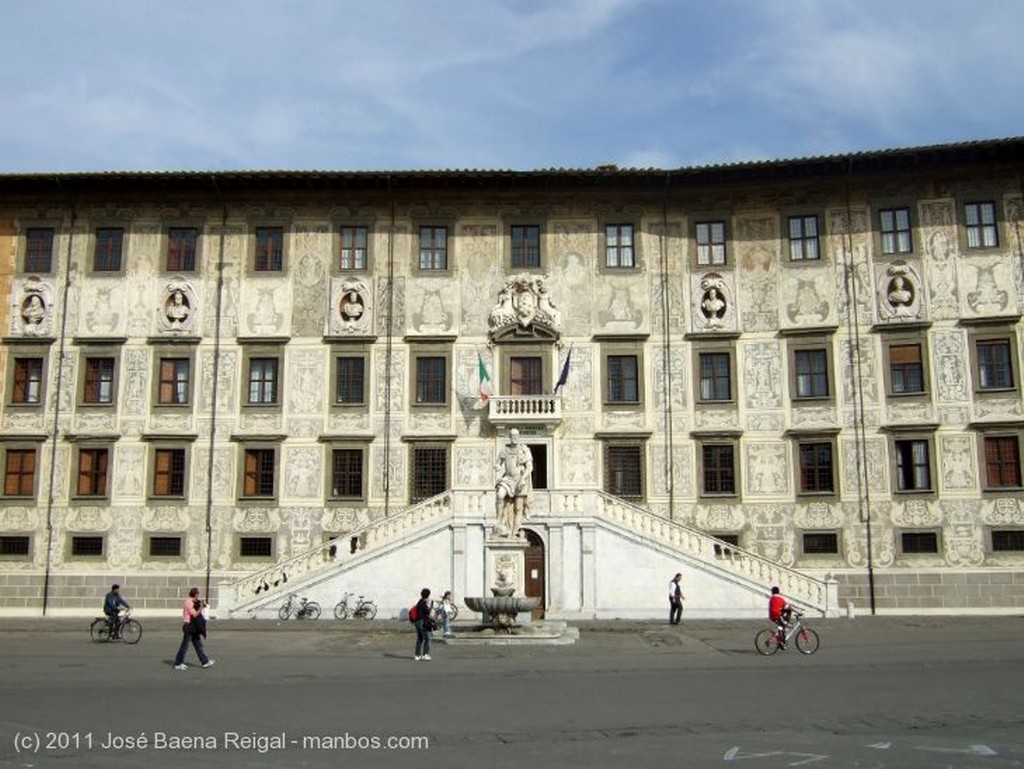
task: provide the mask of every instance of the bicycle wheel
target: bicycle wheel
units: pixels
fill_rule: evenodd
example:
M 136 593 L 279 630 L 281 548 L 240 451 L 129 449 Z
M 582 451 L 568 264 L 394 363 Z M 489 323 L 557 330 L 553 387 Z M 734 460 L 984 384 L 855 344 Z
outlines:
M 90 634 L 93 641 L 98 642 L 106 642 L 110 640 L 110 627 L 107 621 L 102 618 L 97 618 L 91 623 L 90 630 Z
M 278 614 L 279 619 L 283 621 L 288 620 L 291 614 L 291 603 L 289 602 L 280 607 Z
M 802 653 L 808 655 L 815 653 L 819 646 L 819 638 L 817 632 L 807 627 L 803 627 L 795 634 L 795 641 L 797 649 Z
M 452 622 L 455 620 L 458 614 L 458 609 L 453 603 L 449 608 L 449 621 Z
M 305 618 L 310 619 L 318 619 L 320 616 L 322 611 L 320 605 L 315 602 L 311 601 L 306 604 L 304 614 Z
M 377 608 L 375 604 L 371 602 L 366 602 L 361 607 L 361 616 L 363 619 L 372 620 L 376 616 Z
M 758 652 L 766 656 L 770 656 L 780 649 L 777 632 L 772 629 L 763 629 L 756 634 L 755 641 L 755 646 Z
M 346 600 L 340 600 L 334 608 L 334 615 L 336 619 L 343 620 L 348 618 L 348 608 Z
M 142 635 L 142 626 L 136 619 L 128 619 L 121 625 L 120 632 L 120 636 L 123 641 L 128 644 L 134 644 L 138 643 Z

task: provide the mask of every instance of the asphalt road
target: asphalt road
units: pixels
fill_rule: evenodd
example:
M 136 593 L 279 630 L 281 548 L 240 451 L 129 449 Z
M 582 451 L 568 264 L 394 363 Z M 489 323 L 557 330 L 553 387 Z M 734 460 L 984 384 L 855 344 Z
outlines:
M 170 667 L 180 634 L 173 620 L 142 618 L 147 628 L 139 645 L 94 644 L 87 637 L 88 620 L 13 620 L 0 637 L 0 767 L 418 767 L 427 762 L 445 767 L 719 767 L 743 769 L 866 767 L 1024 767 L 1024 617 L 863 618 L 814 621 L 823 641 L 817 655 L 804 656 L 791 649 L 768 659 L 756 653 L 751 639 L 764 622 L 694 621 L 675 628 L 656 623 L 581 623 L 576 645 L 533 647 L 435 644 L 432 662 L 412 661 L 413 634 L 408 623 L 212 621 L 207 647 L 216 666 L 179 672 Z

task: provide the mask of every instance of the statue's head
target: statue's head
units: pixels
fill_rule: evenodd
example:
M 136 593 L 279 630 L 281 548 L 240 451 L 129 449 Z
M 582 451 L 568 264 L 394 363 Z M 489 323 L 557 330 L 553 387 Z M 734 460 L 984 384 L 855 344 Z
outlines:
M 519 439 L 519 432 L 517 428 L 512 428 L 509 432 L 509 439 L 512 444 L 518 443 Z

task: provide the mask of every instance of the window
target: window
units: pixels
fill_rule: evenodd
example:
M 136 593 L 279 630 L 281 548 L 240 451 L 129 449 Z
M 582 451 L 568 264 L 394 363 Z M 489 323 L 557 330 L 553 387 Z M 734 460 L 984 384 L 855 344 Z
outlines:
M 255 272 L 283 272 L 284 252 L 284 228 L 279 226 L 262 226 L 255 229 L 255 252 L 253 266 Z
M 242 558 L 255 558 L 268 559 L 273 558 L 273 541 L 272 537 L 260 536 L 239 537 L 239 556 Z
M 271 405 L 278 403 L 278 368 L 279 362 L 278 358 L 260 358 L 249 358 L 248 394 L 247 403 L 251 405 Z
M 1021 485 L 1021 472 L 1019 442 L 1018 436 L 984 436 L 985 488 L 990 490 L 1004 488 L 1020 489 Z
M 48 273 L 52 271 L 53 249 L 55 232 L 53 228 L 27 228 L 26 233 L 24 263 L 24 273 Z
M 991 530 L 991 548 L 992 552 L 1019 552 L 1024 551 L 1024 530 L 1018 529 Z
M 714 443 L 706 442 L 701 445 L 703 495 L 736 495 L 737 483 L 735 464 L 735 446 L 731 443 Z
M 796 349 L 793 354 L 793 362 L 796 387 L 795 398 L 826 398 L 830 396 L 829 375 L 829 362 L 827 349 Z
M 172 227 L 168 229 L 166 270 L 170 272 L 192 272 L 196 270 L 196 260 L 198 236 L 198 228 L 190 227 Z
M 540 253 L 540 227 L 536 225 L 512 225 L 510 229 L 511 253 L 510 264 L 513 269 L 539 269 L 541 264 Z
M 699 378 L 699 396 L 701 401 L 732 401 L 731 385 L 732 371 L 732 352 L 724 351 L 722 352 L 703 352 L 698 355 Z
M 930 460 L 930 443 L 928 439 L 921 439 L 896 439 L 893 443 L 895 458 L 896 489 L 900 492 L 911 492 L 932 491 Z
M 422 355 L 415 358 L 415 403 L 419 405 L 444 405 L 447 401 L 447 380 L 446 376 L 447 360 L 444 356 L 432 356 Z
M 431 446 L 421 445 L 412 447 L 412 475 L 410 487 L 410 501 L 415 503 L 437 495 L 445 491 L 449 487 L 448 474 L 448 446 Z
M 246 498 L 272 498 L 276 496 L 276 463 L 277 451 L 272 448 L 247 448 L 244 452 L 244 470 L 242 495 Z
M 419 231 L 419 270 L 438 270 L 443 271 L 448 269 L 448 228 L 444 226 L 420 226 Z
M 124 230 L 120 228 L 98 228 L 96 232 L 93 272 L 116 272 L 121 271 Z
M 605 266 L 612 269 L 619 268 L 633 268 L 637 266 L 636 261 L 634 243 L 634 229 L 632 224 L 610 224 L 605 226 L 605 247 L 606 253 Z
M 636 355 L 609 354 L 606 359 L 606 399 L 608 403 L 619 403 L 634 404 L 640 402 L 640 382 L 639 363 Z
M 154 453 L 153 488 L 153 496 L 162 497 L 181 497 L 185 496 L 186 464 L 186 450 L 182 448 L 157 448 Z
M 352 226 L 344 225 L 340 227 L 339 270 L 366 270 L 368 262 L 368 229 L 364 226 Z
M 711 221 L 709 222 L 697 222 L 696 230 L 697 264 L 702 265 L 723 265 L 727 263 L 725 221 Z
M 158 403 L 162 405 L 188 405 L 190 398 L 190 358 L 162 358 L 159 365 L 158 398 Z
M 799 473 L 799 493 L 804 494 L 832 494 L 835 490 L 834 482 L 833 445 L 831 441 L 801 441 L 797 446 Z
M 6 557 L 10 558 L 21 557 L 26 557 L 30 555 L 30 547 L 31 541 L 29 536 L 25 535 L 0 535 L 0 558 Z
M 938 553 L 938 532 L 934 531 L 903 531 L 900 536 L 901 550 L 902 554 L 931 554 Z
M 887 348 L 889 364 L 888 372 L 889 376 L 889 389 L 891 395 L 913 395 L 925 393 L 925 376 L 922 349 L 922 344 L 915 342 L 899 342 L 889 344 Z
M 503 383 L 504 391 L 511 395 L 536 395 L 544 393 L 543 358 L 538 355 L 515 354 L 507 357 L 507 381 Z
M 71 556 L 76 557 L 101 558 L 104 553 L 104 537 L 92 535 L 73 535 L 71 539 Z
M 789 229 L 790 257 L 792 261 L 820 260 L 820 255 L 818 219 L 817 215 L 789 216 Z
M 364 453 L 361 448 L 337 448 L 332 451 L 331 478 L 331 491 L 330 496 L 335 499 L 364 499 L 364 474 L 363 467 Z
M 1010 340 L 1005 339 L 979 339 L 975 341 L 978 390 L 1003 390 L 1012 389 L 1015 385 Z
M 365 394 L 365 358 L 361 356 L 338 356 L 335 360 L 335 403 L 339 405 L 364 405 L 366 401 Z
M 150 535 L 148 542 L 148 555 L 151 557 L 175 558 L 182 556 L 182 538 L 178 536 L 162 536 Z
M 910 254 L 913 249 L 912 243 L 910 213 L 909 208 L 887 208 L 879 210 L 879 227 L 882 253 L 887 255 L 898 254 Z
M 41 403 L 43 386 L 43 358 L 39 357 L 23 358 L 19 357 L 14 360 L 13 385 L 11 395 L 13 404 L 37 405 Z
M 115 361 L 114 357 L 88 357 L 85 361 L 83 402 L 89 404 L 111 404 L 113 401 Z
M 109 448 L 81 448 L 78 453 L 78 460 L 76 490 L 76 497 L 107 497 L 108 488 Z
M 996 213 L 996 207 L 994 202 L 973 202 L 965 204 L 965 229 L 968 248 L 993 248 L 999 246 Z
M 609 443 L 604 446 L 604 488 L 607 493 L 628 500 L 640 500 L 644 499 L 643 446 L 639 444 L 629 444 Z
M 34 497 L 36 485 L 37 457 L 37 448 L 8 448 L 5 453 L 4 462 L 4 497 Z
M 839 550 L 838 532 L 804 532 L 802 539 L 802 550 L 805 555 L 815 555 L 838 554 Z

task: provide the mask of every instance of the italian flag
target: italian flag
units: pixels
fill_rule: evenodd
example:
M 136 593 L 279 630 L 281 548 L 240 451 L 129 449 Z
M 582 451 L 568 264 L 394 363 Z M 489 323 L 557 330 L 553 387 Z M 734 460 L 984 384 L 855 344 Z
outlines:
M 476 408 L 484 408 L 488 403 L 489 399 L 493 393 L 491 378 L 487 370 L 481 355 L 478 352 L 478 373 L 479 379 L 478 402 Z

